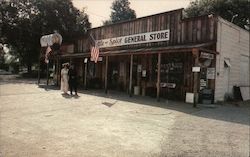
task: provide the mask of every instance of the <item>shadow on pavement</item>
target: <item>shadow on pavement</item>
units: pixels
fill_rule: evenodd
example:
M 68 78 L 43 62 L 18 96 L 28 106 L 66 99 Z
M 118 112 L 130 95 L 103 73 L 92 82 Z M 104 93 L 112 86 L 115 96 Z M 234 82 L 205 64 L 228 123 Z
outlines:
M 19 76 L 21 75 L 0 75 L 0 83 L 1 85 L 6 84 L 18 84 L 22 83 L 23 84 L 33 84 L 37 83 L 37 79 L 35 78 L 23 78 Z
M 39 83 L 38 88 L 43 88 L 45 90 L 59 90 L 59 87 L 55 85 L 48 85 L 48 86 L 45 84 L 40 84 Z
M 154 98 L 146 96 L 135 96 L 129 97 L 129 95 L 128 94 L 124 92 L 110 91 L 109 90 L 107 94 L 105 94 L 104 90 L 81 90 L 79 93 L 90 95 L 98 96 L 112 99 L 116 99 L 118 101 L 124 101 L 132 103 L 136 103 L 138 104 L 151 106 L 163 108 L 177 111 L 189 114 L 195 116 L 223 121 L 242 124 L 250 126 L 250 101 L 245 103 L 245 102 L 239 107 L 232 105 L 223 105 L 215 104 L 214 107 L 210 107 L 205 105 L 198 104 L 198 108 L 193 108 L 193 104 L 190 104 L 179 101 L 174 101 L 163 99 L 161 99 L 159 103 L 155 98 Z M 112 104 L 107 104 L 108 106 L 112 106 Z

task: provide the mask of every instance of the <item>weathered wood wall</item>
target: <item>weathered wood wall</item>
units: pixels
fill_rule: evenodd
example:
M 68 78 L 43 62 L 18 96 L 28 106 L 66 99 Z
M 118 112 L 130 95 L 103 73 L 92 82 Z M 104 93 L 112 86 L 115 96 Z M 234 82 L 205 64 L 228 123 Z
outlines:
M 172 11 L 145 17 L 110 25 L 94 28 L 89 30 L 89 34 L 91 34 L 94 38 L 96 40 L 104 39 L 129 35 L 157 31 L 170 29 L 170 40 L 168 41 L 153 43 L 148 43 L 123 46 L 108 48 L 104 48 L 100 51 L 103 52 L 110 50 L 119 50 L 140 48 L 153 47 L 163 47 L 176 45 L 202 43 L 214 41 L 216 40 L 216 18 L 205 16 L 183 19 L 182 16 L 182 9 Z M 89 52 L 90 44 L 90 38 L 91 37 L 87 36 L 80 39 L 76 43 L 78 47 L 76 51 L 81 53 L 85 52 Z

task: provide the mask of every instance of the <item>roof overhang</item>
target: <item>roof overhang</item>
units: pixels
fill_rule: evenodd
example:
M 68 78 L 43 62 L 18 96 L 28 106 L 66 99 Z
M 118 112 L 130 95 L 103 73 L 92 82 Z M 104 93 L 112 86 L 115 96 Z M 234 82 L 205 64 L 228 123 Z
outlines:
M 215 54 L 219 54 L 219 53 L 213 50 L 208 49 L 204 48 L 212 45 L 216 43 L 214 42 L 210 42 L 208 43 L 194 44 L 184 45 L 180 45 L 164 47 L 160 47 L 144 48 L 131 49 L 121 50 L 111 50 L 103 52 L 100 49 L 100 56 L 105 56 L 124 55 L 128 55 L 132 54 L 136 55 L 143 54 L 149 54 L 162 53 L 166 53 L 185 52 L 192 52 L 192 51 L 194 48 L 204 52 Z M 73 58 L 84 57 L 88 57 L 90 56 L 90 52 L 85 52 L 87 53 L 77 53 L 60 55 L 61 58 Z

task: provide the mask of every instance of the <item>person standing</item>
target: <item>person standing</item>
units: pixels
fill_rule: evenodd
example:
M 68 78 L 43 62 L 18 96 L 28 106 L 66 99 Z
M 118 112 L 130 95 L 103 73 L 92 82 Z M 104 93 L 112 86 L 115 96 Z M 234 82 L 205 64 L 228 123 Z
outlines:
M 68 75 L 68 70 L 69 72 L 68 68 L 68 64 L 66 63 L 63 64 L 63 69 L 61 71 L 61 92 L 62 90 L 64 94 L 67 94 L 69 86 L 68 81 L 69 80 Z
M 68 73 L 69 77 L 69 84 L 70 92 L 71 96 L 72 94 L 73 89 L 74 89 L 76 97 L 77 95 L 78 97 L 77 90 L 77 73 L 74 65 L 71 65 Z

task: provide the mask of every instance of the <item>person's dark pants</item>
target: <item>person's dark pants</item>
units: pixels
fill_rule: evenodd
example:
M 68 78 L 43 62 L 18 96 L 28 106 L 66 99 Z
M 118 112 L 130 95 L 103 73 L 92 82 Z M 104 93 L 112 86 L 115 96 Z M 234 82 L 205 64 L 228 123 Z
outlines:
M 71 96 L 72 94 L 73 88 L 75 92 L 75 95 L 77 95 L 77 81 L 75 80 L 69 80 L 69 84 L 70 92 Z

